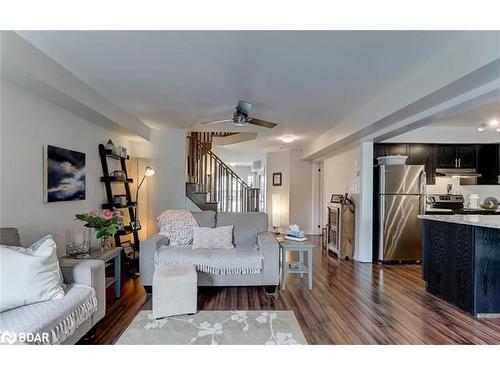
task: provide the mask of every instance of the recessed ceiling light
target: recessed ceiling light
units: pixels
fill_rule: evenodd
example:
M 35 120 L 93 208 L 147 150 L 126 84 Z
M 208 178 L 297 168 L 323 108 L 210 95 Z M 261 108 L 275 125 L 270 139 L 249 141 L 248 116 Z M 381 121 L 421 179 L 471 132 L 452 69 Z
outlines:
M 500 126 L 497 126 L 495 130 L 496 130 L 497 133 L 500 133 Z
M 231 162 L 230 161 L 229 166 L 233 167 L 237 165 L 236 164 L 235 162 Z
M 485 131 L 486 127 L 486 126 L 485 124 L 481 124 L 477 129 L 480 133 L 481 132 Z
M 290 135 L 286 135 L 286 136 L 281 137 L 281 141 L 285 143 L 290 143 L 294 141 L 295 139 L 295 137 Z

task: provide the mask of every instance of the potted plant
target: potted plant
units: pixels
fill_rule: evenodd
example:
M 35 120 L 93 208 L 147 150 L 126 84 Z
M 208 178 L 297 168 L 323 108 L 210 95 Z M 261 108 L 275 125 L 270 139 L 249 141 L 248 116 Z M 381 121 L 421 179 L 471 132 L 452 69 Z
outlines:
M 84 226 L 96 230 L 96 239 L 100 240 L 100 246 L 101 250 L 109 250 L 112 246 L 112 238 L 116 233 L 118 229 L 118 225 L 120 218 L 118 213 L 107 209 L 99 212 L 98 210 L 93 210 L 88 213 L 80 213 L 75 215 L 76 219 L 85 222 Z

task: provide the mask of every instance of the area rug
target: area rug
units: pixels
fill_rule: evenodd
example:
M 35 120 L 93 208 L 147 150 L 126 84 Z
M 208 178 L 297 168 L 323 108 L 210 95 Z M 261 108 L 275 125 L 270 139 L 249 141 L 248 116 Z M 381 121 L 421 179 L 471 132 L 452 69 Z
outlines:
M 293 311 L 201 311 L 192 315 L 184 315 L 154 320 L 151 311 L 144 310 L 140 312 L 118 340 L 116 345 L 190 345 L 194 344 L 203 345 L 284 345 L 307 344 Z

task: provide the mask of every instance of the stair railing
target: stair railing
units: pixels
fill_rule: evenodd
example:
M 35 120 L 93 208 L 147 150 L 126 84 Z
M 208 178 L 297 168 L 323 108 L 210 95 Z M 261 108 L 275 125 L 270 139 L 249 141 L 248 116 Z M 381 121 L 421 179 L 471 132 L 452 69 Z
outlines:
M 207 193 L 207 202 L 217 202 L 217 207 L 219 212 L 255 212 L 259 211 L 259 189 L 251 187 L 244 181 L 227 165 L 202 142 L 197 137 L 187 136 L 187 182 L 197 184 L 199 191 Z

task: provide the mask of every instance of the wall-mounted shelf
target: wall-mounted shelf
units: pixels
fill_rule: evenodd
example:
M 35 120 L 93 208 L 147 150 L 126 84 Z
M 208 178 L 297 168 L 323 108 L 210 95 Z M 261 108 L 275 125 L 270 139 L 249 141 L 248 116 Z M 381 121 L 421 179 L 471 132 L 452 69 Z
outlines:
M 106 157 L 111 158 L 117 160 L 126 159 L 124 160 L 129 160 L 129 155 L 125 156 L 127 157 L 122 157 L 121 155 L 115 154 L 111 151 L 113 150 L 105 149 L 105 153 Z
M 105 209 L 125 209 L 131 207 L 135 207 L 136 205 L 136 203 L 135 202 L 131 202 L 125 205 L 121 205 L 113 203 L 106 203 L 102 204 L 102 208 Z
M 116 177 L 112 176 L 104 176 L 100 178 L 101 182 L 118 183 L 133 183 L 133 179 L 132 178 L 122 179 L 117 179 Z M 125 160 L 124 158 L 123 160 Z

